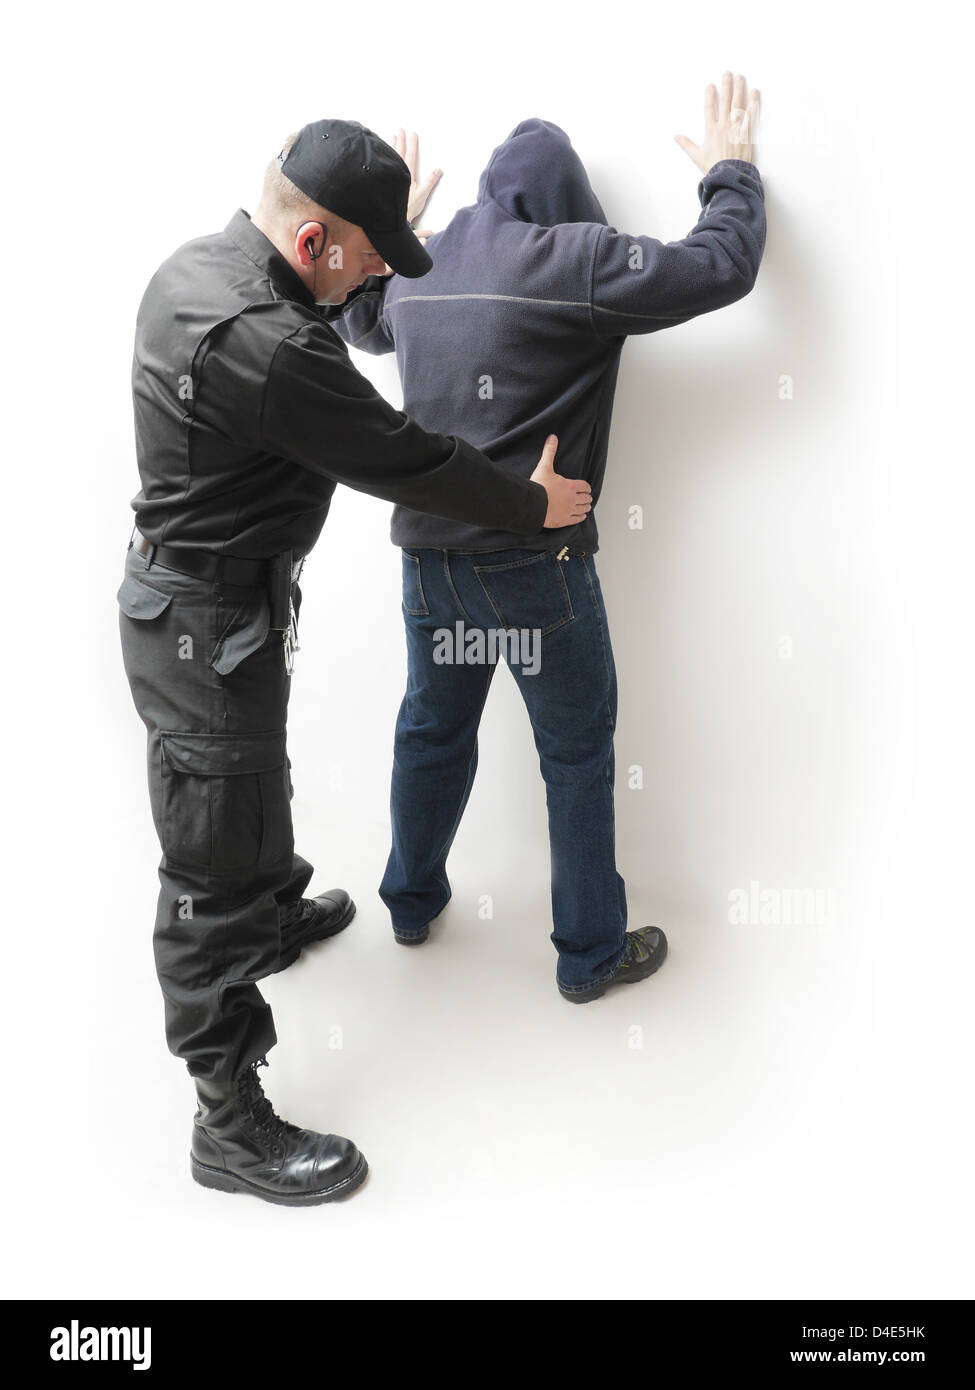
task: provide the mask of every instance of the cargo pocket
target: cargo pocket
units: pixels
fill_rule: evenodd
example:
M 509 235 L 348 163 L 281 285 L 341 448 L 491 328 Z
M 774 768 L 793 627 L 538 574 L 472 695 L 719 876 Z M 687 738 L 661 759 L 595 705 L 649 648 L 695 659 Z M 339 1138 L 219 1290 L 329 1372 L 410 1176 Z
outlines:
M 429 609 L 426 601 L 421 579 L 419 558 L 403 550 L 403 606 L 406 612 L 414 616 L 429 616 Z
M 132 574 L 125 576 L 117 594 L 117 600 L 121 611 L 131 618 L 139 620 L 151 620 L 162 614 L 172 601 L 172 594 L 162 592 L 145 583 Z
M 474 571 L 503 629 L 536 630 L 543 636 L 572 620 L 574 616 L 561 564 L 552 553 L 540 552 L 516 561 L 494 566 L 474 565 Z
M 289 792 L 290 788 L 285 730 L 267 733 L 241 734 L 204 734 L 161 732 L 162 846 L 168 861 L 204 870 L 215 876 L 236 875 L 272 866 L 294 854 Z

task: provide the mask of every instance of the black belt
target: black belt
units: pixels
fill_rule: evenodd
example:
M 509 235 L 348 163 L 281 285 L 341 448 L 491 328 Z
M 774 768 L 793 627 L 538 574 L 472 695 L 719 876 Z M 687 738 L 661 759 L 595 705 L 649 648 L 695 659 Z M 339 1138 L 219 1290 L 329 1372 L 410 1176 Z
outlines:
M 178 548 L 155 545 L 136 530 L 130 546 L 147 559 L 147 569 L 153 562 L 192 577 L 250 588 L 262 584 L 267 580 L 270 562 L 266 559 L 260 560 L 220 555 L 209 551 Z

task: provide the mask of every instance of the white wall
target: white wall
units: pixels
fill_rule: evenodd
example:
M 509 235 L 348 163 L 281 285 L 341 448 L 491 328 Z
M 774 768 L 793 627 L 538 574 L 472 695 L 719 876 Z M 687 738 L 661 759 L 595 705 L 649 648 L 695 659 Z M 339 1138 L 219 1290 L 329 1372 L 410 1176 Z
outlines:
M 18 890 L 6 1019 L 22 1107 L 44 1128 L 62 1116 L 78 1140 L 78 1203 L 97 1206 L 101 1253 L 66 1257 L 55 1276 L 41 1262 L 48 1213 L 30 1202 L 17 1235 L 28 1293 L 119 1293 L 118 1259 L 129 1260 L 126 1292 L 160 1293 L 168 1256 L 131 1249 L 132 1223 L 151 1234 L 181 1220 L 191 1100 L 180 1066 L 167 1055 L 150 949 L 157 853 L 145 798 L 142 733 L 120 667 L 115 599 L 136 488 L 128 381 L 134 315 L 147 277 L 176 245 L 255 205 L 262 167 L 287 131 L 326 114 L 358 119 L 388 137 L 399 123 L 420 131 L 422 159 L 447 171 L 424 222 L 437 228 L 473 196 L 487 154 L 521 118 L 536 114 L 568 129 L 614 226 L 671 240 L 695 224 L 698 173 L 671 137 L 698 134 L 702 88 L 729 66 L 763 90 L 758 160 L 767 189 L 768 247 L 756 291 L 733 308 L 625 348 L 600 522 L 602 576 L 620 675 L 618 839 L 634 924 L 657 921 L 673 940 L 669 1004 L 683 1059 L 636 1124 L 613 1111 L 627 1137 L 612 1169 L 655 1211 L 654 1183 L 667 1179 L 671 1216 L 614 1245 L 614 1267 L 579 1271 L 586 1295 L 963 1295 L 961 1265 L 947 1241 L 961 1161 L 956 1070 L 969 927 L 970 444 L 953 417 L 965 397 L 970 161 L 947 5 L 901 21 L 879 4 L 528 7 L 522 4 L 272 8 L 240 3 L 56 6 L 16 19 L 4 123 L 8 197 L 6 414 L 8 782 Z M 341 489 L 308 571 L 291 721 L 299 847 L 320 866 L 318 890 L 342 881 L 355 892 L 371 963 L 387 948 L 376 885 L 386 856 L 389 747 L 406 664 L 387 505 Z M 522 926 L 505 941 L 513 969 L 552 991 L 544 801 L 529 729 L 511 680 L 500 672 L 483 725 L 481 770 L 452 861 L 458 940 L 484 892 Z M 457 1166 L 422 1212 L 430 1281 L 454 1220 L 483 1221 L 488 1263 L 450 1266 L 462 1292 L 565 1288 L 545 1254 L 567 1211 L 534 1203 L 540 1273 L 512 1272 L 486 1234 L 505 1212 Z M 733 925 L 728 895 L 756 879 L 763 889 L 822 890 L 830 909 L 821 925 Z M 301 1044 L 319 1026 L 311 987 L 293 998 L 275 981 L 282 1095 L 298 1098 L 312 1082 Z M 528 1109 L 523 1126 L 545 1172 L 559 1174 L 569 1095 L 553 1130 Z M 393 358 L 355 361 L 398 404 Z M 359 1294 L 389 1294 L 381 1262 L 353 1267 Z M 368 1219 L 365 1193 L 334 1219 L 352 1244 Z M 121 1126 L 126 1149 L 146 1146 L 141 1187 L 117 1152 Z M 617 1049 L 598 1064 L 610 1090 L 631 1060 Z M 341 1060 L 350 1098 L 362 1089 L 354 1049 Z M 90 1227 L 61 1208 L 79 1249 L 90 1249 Z M 395 1227 L 409 1238 L 410 1189 L 405 1185 Z M 120 1172 L 93 1177 L 107 1145 Z M 627 788 L 630 766 L 643 767 L 643 790 Z M 643 530 L 626 525 L 631 505 L 644 508 Z M 779 399 L 781 375 L 793 378 L 794 400 Z M 650 1081 L 632 1073 L 630 1103 Z M 544 1050 L 547 1024 L 524 1040 Z

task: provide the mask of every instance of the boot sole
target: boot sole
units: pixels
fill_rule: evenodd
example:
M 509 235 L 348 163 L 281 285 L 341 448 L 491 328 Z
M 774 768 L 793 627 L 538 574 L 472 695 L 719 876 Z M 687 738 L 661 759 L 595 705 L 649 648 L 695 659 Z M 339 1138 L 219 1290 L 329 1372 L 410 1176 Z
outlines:
M 273 973 L 278 973 L 293 964 L 299 957 L 305 947 L 336 935 L 348 925 L 356 914 L 356 904 L 352 902 L 340 922 L 320 932 L 310 935 L 299 944 L 289 948 L 286 956 L 281 957 L 278 967 Z
M 244 1192 L 274 1204 L 294 1206 L 316 1205 L 343 1198 L 350 1194 L 362 1184 L 369 1171 L 365 1157 L 361 1155 L 356 1169 L 346 1178 L 331 1187 L 310 1193 L 288 1194 L 274 1193 L 226 1170 L 219 1170 L 201 1163 L 191 1153 L 191 1172 L 195 1181 L 204 1187 L 225 1192 Z
M 559 990 L 562 997 L 572 1003 L 586 1003 L 602 997 L 611 986 L 618 984 L 632 984 L 648 978 L 661 967 L 667 957 L 667 945 L 665 940 L 664 947 L 657 960 L 652 964 L 650 968 L 641 973 L 610 980 L 602 985 L 586 991 L 569 993 Z

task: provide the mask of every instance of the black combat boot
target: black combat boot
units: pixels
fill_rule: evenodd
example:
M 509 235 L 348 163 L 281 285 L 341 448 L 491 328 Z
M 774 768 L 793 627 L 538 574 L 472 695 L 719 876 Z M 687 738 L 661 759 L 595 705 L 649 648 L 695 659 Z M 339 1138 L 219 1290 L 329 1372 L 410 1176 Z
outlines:
M 276 1204 L 311 1205 L 345 1196 L 359 1186 L 369 1170 L 365 1159 L 349 1139 L 301 1129 L 278 1118 L 263 1091 L 256 1069 L 268 1064 L 263 1058 L 247 1067 L 233 1082 L 213 1082 L 194 1077 L 198 1099 L 191 1148 L 191 1168 L 194 1179 L 202 1185 L 224 1191 L 246 1192 Z
M 336 934 L 345 928 L 355 916 L 356 907 L 346 890 L 334 889 L 313 899 L 300 899 L 281 908 L 280 915 L 280 929 L 281 933 L 279 962 L 273 974 L 285 969 L 296 961 L 305 946 Z

